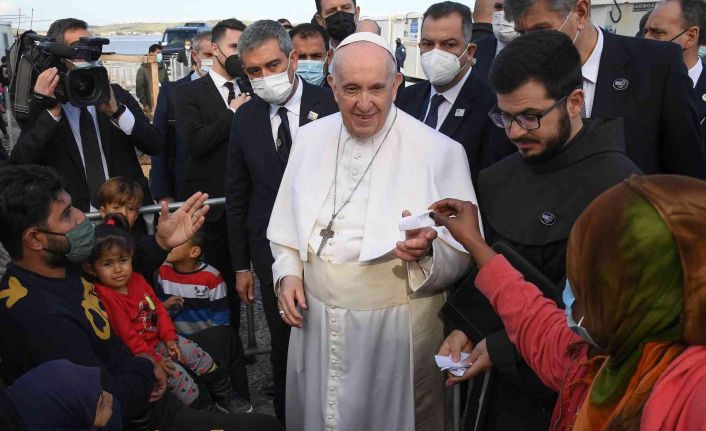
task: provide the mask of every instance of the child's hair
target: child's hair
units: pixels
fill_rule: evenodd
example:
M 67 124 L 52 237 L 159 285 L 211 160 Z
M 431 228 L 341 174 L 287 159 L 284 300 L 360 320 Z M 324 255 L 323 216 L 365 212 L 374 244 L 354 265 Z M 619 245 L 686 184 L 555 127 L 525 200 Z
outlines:
M 126 217 L 119 213 L 111 213 L 104 218 L 102 223 L 95 227 L 95 245 L 89 262 L 95 262 L 96 260 L 116 246 L 123 251 L 131 254 L 133 251 L 133 243 L 129 233 L 129 225 Z
M 112 203 L 116 203 L 120 205 L 133 202 L 139 205 L 143 203 L 144 193 L 140 185 L 134 181 L 124 177 L 118 176 L 109 179 L 102 184 L 98 192 L 99 206 L 106 206 Z

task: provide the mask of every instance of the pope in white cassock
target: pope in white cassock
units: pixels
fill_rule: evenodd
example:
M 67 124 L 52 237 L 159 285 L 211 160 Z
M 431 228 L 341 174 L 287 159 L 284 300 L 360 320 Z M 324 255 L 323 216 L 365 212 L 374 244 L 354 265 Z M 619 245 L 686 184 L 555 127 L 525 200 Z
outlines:
M 336 51 L 328 78 L 341 111 L 299 129 L 267 231 L 274 257 L 273 272 L 282 318 L 293 327 L 290 339 L 287 374 L 286 417 L 288 431 L 444 430 L 443 376 L 433 360 L 443 340 L 442 325 L 436 314 L 444 303 L 444 288 L 459 280 L 469 270 L 471 259 L 461 245 L 451 238 L 446 228 L 428 228 L 400 233 L 398 222 L 405 210 L 420 214 L 439 199 L 451 197 L 476 203 L 467 158 L 462 146 L 394 107 L 393 103 L 402 76 L 396 72 L 394 53 L 385 39 L 371 33 L 357 33 L 344 40 Z

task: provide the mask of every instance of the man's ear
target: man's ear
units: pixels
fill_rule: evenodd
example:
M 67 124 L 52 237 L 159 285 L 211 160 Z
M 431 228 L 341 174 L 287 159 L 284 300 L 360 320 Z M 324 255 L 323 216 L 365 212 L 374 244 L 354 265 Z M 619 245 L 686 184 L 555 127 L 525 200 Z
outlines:
M 585 102 L 585 95 L 582 89 L 575 89 L 567 98 L 567 109 L 570 117 L 574 118 L 581 115 L 581 108 Z
M 317 13 L 315 16 L 317 22 L 321 27 L 325 28 L 325 21 L 321 15 Z
M 577 27 L 578 30 L 583 30 L 589 26 L 590 21 L 591 5 L 589 0 L 578 0 L 574 7 L 574 11 L 576 12 L 578 20 Z
M 44 234 L 38 230 L 40 229 L 36 226 L 33 226 L 26 229 L 22 234 L 22 246 L 35 251 L 40 251 L 44 249 L 44 241 L 41 240 L 40 235 Z

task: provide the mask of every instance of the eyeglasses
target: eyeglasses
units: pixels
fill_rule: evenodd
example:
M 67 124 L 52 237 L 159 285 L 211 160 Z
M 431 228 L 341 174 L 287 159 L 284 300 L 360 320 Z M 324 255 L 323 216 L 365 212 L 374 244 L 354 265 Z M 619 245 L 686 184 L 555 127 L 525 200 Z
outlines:
M 526 130 L 535 130 L 540 128 L 541 126 L 540 120 L 558 106 L 566 100 L 568 96 L 564 96 L 558 100 L 549 108 L 542 112 L 534 114 L 521 114 L 513 115 L 499 111 L 497 105 L 491 110 L 488 114 L 491 119 L 496 126 L 501 128 L 508 129 L 511 127 L 513 121 L 517 123 L 522 128 Z

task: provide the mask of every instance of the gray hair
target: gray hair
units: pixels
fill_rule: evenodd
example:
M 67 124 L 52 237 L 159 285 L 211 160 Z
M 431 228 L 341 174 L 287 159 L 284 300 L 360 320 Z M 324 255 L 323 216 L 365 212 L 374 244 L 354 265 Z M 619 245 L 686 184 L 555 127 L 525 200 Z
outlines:
M 456 13 L 462 17 L 462 29 L 464 38 L 466 43 L 470 43 L 472 39 L 473 23 L 472 13 L 469 7 L 461 3 L 449 1 L 444 1 L 446 2 L 437 3 L 430 6 L 423 15 L 422 26 L 428 17 L 434 20 L 441 19 Z
M 273 39 L 277 40 L 281 50 L 288 58 L 293 48 L 292 41 L 287 31 L 282 25 L 275 21 L 271 20 L 260 20 L 247 27 L 242 34 L 238 43 L 238 51 L 241 57 L 246 53 L 257 48 L 266 42 Z
M 505 0 L 504 7 L 505 17 L 508 22 L 518 22 L 521 18 L 523 14 L 539 0 Z M 577 0 L 541 0 L 547 2 L 547 6 L 549 10 L 564 16 L 569 14 L 576 4 Z
M 210 44 L 211 40 L 212 33 L 209 29 L 208 31 L 203 31 L 198 33 L 192 40 L 192 44 L 194 52 L 200 52 L 202 48 L 201 44 L 206 42 Z
M 386 56 L 389 60 L 390 69 L 390 73 L 393 78 L 397 73 L 397 64 L 395 59 L 391 56 L 389 52 L 383 48 L 379 47 L 380 49 L 385 50 L 388 55 Z M 331 64 L 329 67 L 329 74 L 334 76 L 335 79 L 337 65 L 341 61 L 337 59 L 341 56 L 335 54 L 338 54 L 338 50 L 335 51 Z M 351 45 L 347 45 L 340 48 L 344 49 Z M 373 45 L 378 46 L 371 42 L 365 42 Z

